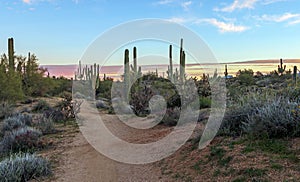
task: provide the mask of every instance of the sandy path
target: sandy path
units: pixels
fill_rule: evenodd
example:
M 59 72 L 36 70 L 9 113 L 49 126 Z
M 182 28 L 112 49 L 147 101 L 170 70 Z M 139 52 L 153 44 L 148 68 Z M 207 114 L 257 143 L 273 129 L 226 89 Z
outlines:
M 58 167 L 62 173 L 53 181 L 68 182 L 82 182 L 111 181 L 117 181 L 117 175 L 114 162 L 97 152 L 85 139 L 81 133 L 78 133 L 73 139 L 69 146 L 65 151 L 61 153 L 62 156 L 61 161 L 63 161 L 63 166 Z
M 59 154 L 60 158 L 59 165 L 55 171 L 55 178 L 51 181 L 78 182 L 84 182 L 129 181 L 159 181 L 161 174 L 160 170 L 154 164 L 140 165 L 131 165 L 117 162 L 106 157 L 94 149 L 86 140 L 81 132 L 79 132 L 67 142 L 64 142 L 63 151 Z M 114 134 L 123 139 L 131 142 L 140 143 L 149 142 L 161 138 L 171 130 L 170 128 L 163 129 L 158 127 L 149 132 L 133 129 L 120 122 L 117 116 L 105 114 L 102 113 L 101 116 L 105 124 Z

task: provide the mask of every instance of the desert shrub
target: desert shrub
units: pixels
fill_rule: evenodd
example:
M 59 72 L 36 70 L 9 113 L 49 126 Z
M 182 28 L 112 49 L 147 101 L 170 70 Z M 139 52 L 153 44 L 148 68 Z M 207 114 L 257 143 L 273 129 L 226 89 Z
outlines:
M 33 107 L 33 111 L 37 111 L 38 112 L 48 110 L 51 108 L 49 104 L 45 101 L 43 100 L 39 100 L 37 104 Z
M 13 182 L 22 182 L 27 181 L 38 178 L 38 177 L 47 176 L 51 174 L 52 174 L 50 166 L 50 163 L 46 160 L 33 154 L 26 153 L 24 154 L 19 154 L 13 155 L 6 159 L 1 162 L 0 163 L 0 181 Z
M 243 70 L 239 70 L 237 73 L 237 77 L 240 83 L 240 84 L 245 85 L 252 85 L 254 83 L 254 79 L 253 77 L 254 73 L 252 69 L 245 69 Z
M 16 129 L 27 126 L 31 126 L 32 122 L 32 117 L 30 115 L 24 114 L 16 114 L 18 115 L 14 115 L 5 119 L 2 126 L 1 131 L 3 135 L 8 132 L 10 132 Z
M 61 102 L 60 101 L 56 107 L 56 113 L 53 114 L 58 114 L 58 116 L 61 116 L 61 113 L 63 116 L 63 121 L 68 121 L 66 120 L 74 119 L 76 116 L 80 111 L 80 107 L 83 101 L 76 100 L 72 100 L 72 94 L 69 92 L 64 92 L 64 95 L 62 95 L 63 99 Z M 53 119 L 55 122 L 55 115 L 51 114 L 53 115 Z
M 60 112 L 60 108 L 55 109 L 53 108 L 50 109 L 43 112 L 43 117 L 47 118 L 51 118 L 54 122 L 58 122 L 66 120 L 65 119 L 64 114 L 63 114 L 61 110 Z
M 289 99 L 296 102 L 300 102 L 300 87 L 287 87 L 281 91 L 281 95 L 284 97 L 286 97 L 291 98 Z
M 1 119 L 11 116 L 13 114 L 14 110 L 12 106 L 12 105 L 7 102 L 1 102 L 0 105 L 0 119 Z
M 211 99 L 207 97 L 199 97 L 200 110 L 201 109 L 206 108 L 210 108 L 211 106 Z
M 113 79 L 111 78 L 105 78 L 105 79 L 99 82 L 99 86 L 96 90 L 96 96 L 99 97 L 109 99 L 111 99 L 111 90 L 113 82 Z
M 1 145 L 1 153 L 3 154 L 11 152 L 27 151 L 31 151 L 39 146 L 39 138 L 42 134 L 39 130 L 29 127 L 23 127 L 18 129 L 17 129 L 5 134 L 2 140 Z
M 255 112 L 251 115 L 248 115 L 246 120 L 243 124 L 244 126 L 243 128 L 245 133 L 260 137 L 262 136 L 266 136 L 270 138 L 293 137 L 300 136 L 300 107 L 299 103 L 295 102 L 291 102 L 289 98 L 278 97 L 280 98 L 270 100 L 263 105 L 263 106 L 259 108 L 255 108 Z
M 166 113 L 163 118 L 160 124 L 161 124 L 169 126 L 175 126 L 177 123 L 179 119 L 180 115 L 180 108 L 178 107 L 174 107 L 176 108 L 167 108 Z
M 62 75 L 61 77 L 50 79 L 52 83 L 52 85 L 48 91 L 47 94 L 51 95 L 52 96 L 58 96 L 56 95 L 60 96 L 62 94 L 60 93 L 67 92 L 72 92 L 72 81 L 70 79 L 64 78 Z
M 130 92 L 130 100 L 129 102 L 131 106 L 132 106 L 135 113 L 136 114 L 140 116 L 149 114 L 150 110 L 149 109 L 149 102 L 152 97 L 156 95 L 162 96 L 166 101 L 167 103 L 167 107 L 169 108 L 180 107 L 181 105 L 181 101 L 175 85 L 168 80 L 160 77 L 158 77 L 155 75 L 150 73 L 150 74 L 143 75 L 143 77 L 139 78 L 132 86 Z
M 225 113 L 219 132 L 219 134 L 223 134 L 233 136 L 238 136 L 242 134 L 243 132 L 243 122 L 244 122 L 248 119 L 248 115 L 252 115 L 256 113 L 256 108 L 261 108 L 266 102 L 269 96 L 271 97 L 271 95 L 267 96 L 269 94 L 263 94 L 259 95 L 255 94 L 250 94 L 246 96 L 241 96 L 236 99 L 235 101 L 226 103 L 228 106 Z
M 256 94 L 252 94 L 252 95 L 241 97 L 238 102 L 236 102 L 228 107 L 220 129 L 219 134 L 224 134 L 234 136 L 236 136 L 244 134 L 248 134 L 259 137 L 277 138 L 282 137 L 291 137 L 300 136 L 300 112 L 299 103 L 291 101 L 291 99 L 285 97 L 273 95 L 263 94 L 260 95 Z
M 35 125 L 36 128 L 41 131 L 44 135 L 49 134 L 55 133 L 57 130 L 55 128 L 53 120 L 51 117 L 50 117 L 41 116 L 37 118 L 37 123 Z

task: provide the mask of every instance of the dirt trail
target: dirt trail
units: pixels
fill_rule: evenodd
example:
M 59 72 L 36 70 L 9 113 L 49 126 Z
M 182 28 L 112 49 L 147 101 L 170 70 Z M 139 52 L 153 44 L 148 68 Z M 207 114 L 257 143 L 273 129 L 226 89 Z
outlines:
M 68 182 L 80 182 L 113 181 L 117 181 L 117 175 L 115 165 L 115 163 L 99 153 L 87 142 L 81 133 L 78 133 L 73 139 L 68 148 L 61 154 L 62 156 L 61 160 L 63 165 L 58 167 L 59 170 L 62 171 L 57 179 L 53 181 Z
M 59 154 L 59 163 L 54 172 L 55 175 L 52 181 L 67 182 L 85 182 L 128 181 L 160 181 L 161 172 L 158 167 L 153 164 L 141 165 L 131 165 L 117 162 L 108 158 L 101 154 L 92 147 L 83 136 L 81 132 L 77 132 L 74 137 L 70 137 L 67 141 L 61 143 L 62 150 Z M 119 137 L 130 142 L 141 143 L 148 142 L 159 139 L 169 133 L 173 129 L 169 128 L 163 128 L 157 127 L 154 129 L 148 130 L 151 132 L 145 132 L 135 129 L 129 127 L 120 121 L 116 115 L 110 115 L 101 113 L 101 116 L 105 124 L 111 131 Z

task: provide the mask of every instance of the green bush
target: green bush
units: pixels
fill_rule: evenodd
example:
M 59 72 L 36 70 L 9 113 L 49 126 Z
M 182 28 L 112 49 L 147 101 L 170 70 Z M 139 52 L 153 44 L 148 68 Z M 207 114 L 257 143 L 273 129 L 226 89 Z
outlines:
M 13 155 L 6 159 L 0 162 L 0 181 L 11 182 L 21 182 L 28 181 L 34 179 L 38 177 L 47 176 L 52 174 L 50 166 L 50 163 L 46 160 L 33 154 L 25 153 L 27 154 L 21 154 Z
M 42 134 L 39 130 L 29 127 L 24 127 L 17 129 L 5 134 L 1 142 L 1 148 L 0 153 L 5 154 L 12 152 L 27 151 L 31 151 L 36 148 L 39 147 L 39 139 Z
M 237 77 L 240 83 L 240 84 L 245 85 L 252 85 L 254 83 L 254 79 L 253 77 L 254 73 L 252 69 L 245 69 L 243 70 L 239 70 L 237 73 Z
M 104 80 L 99 82 L 99 86 L 96 90 L 96 96 L 99 97 L 109 99 L 111 99 L 111 90 L 113 82 L 113 79 L 111 78 L 107 78 Z
M 210 108 L 211 106 L 211 99 L 207 97 L 199 97 L 200 110 L 201 109 L 206 108 Z

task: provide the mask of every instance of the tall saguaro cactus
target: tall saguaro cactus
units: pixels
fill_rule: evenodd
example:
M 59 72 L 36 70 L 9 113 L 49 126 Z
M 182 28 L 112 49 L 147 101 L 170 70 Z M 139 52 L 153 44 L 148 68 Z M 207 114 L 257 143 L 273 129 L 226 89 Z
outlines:
M 280 73 L 282 75 L 284 72 L 286 68 L 286 65 L 283 66 L 283 61 L 284 60 L 280 59 L 280 65 L 278 65 L 278 73 Z
M 296 86 L 297 80 L 297 66 L 294 66 L 293 71 L 293 79 L 295 83 Z
M 184 81 L 185 67 L 185 54 L 183 50 L 183 39 L 181 39 L 180 44 L 180 81 L 182 82 Z
M 137 49 L 135 46 L 133 49 L 133 62 L 134 66 L 133 64 L 133 70 L 136 77 L 137 75 L 138 70 L 137 65 Z
M 123 93 L 127 93 L 129 89 L 130 83 L 130 73 L 129 58 L 129 51 L 130 50 L 126 49 L 124 55 L 124 86 L 125 92 Z
M 228 76 L 227 63 L 225 66 L 225 72 L 224 73 L 226 79 Z
M 14 71 L 15 67 L 14 56 L 14 42 L 13 38 L 9 38 L 8 41 L 8 48 L 9 64 L 9 69 L 10 71 Z
M 96 63 L 95 64 L 90 66 L 90 69 L 88 69 L 89 77 L 90 82 L 91 80 L 92 88 L 96 90 L 99 86 L 99 72 L 100 68 L 98 64 L 97 66 Z
M 173 74 L 173 69 L 172 54 L 172 45 L 170 45 L 169 48 L 169 60 L 170 64 L 169 73 L 169 78 L 171 81 L 172 83 L 174 80 L 174 75 L 173 77 L 174 72 Z

